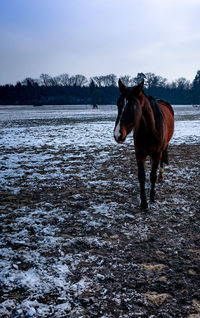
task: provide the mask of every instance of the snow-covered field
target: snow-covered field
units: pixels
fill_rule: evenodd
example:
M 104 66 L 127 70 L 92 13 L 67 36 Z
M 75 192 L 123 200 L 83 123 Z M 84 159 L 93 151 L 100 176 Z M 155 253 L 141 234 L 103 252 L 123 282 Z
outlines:
M 198 317 L 199 299 L 196 295 L 188 306 L 188 316 L 184 312 L 183 316 L 172 315 L 169 308 L 175 306 L 173 310 L 181 310 L 171 292 L 143 291 L 137 288 L 137 280 L 145 286 L 145 278 L 149 284 L 154 278 L 155 271 L 158 280 L 162 278 L 165 283 L 168 278 L 162 272 L 170 269 L 161 256 L 162 267 L 152 271 L 141 261 L 130 258 L 130 250 L 125 254 L 122 245 L 127 246 L 144 244 L 153 238 L 155 226 L 158 232 L 163 228 L 171 240 L 168 247 L 176 250 L 172 231 L 176 232 L 177 245 L 181 248 L 184 240 L 179 231 L 168 224 L 169 219 L 173 224 L 171 211 L 178 213 L 178 217 L 184 224 L 196 215 L 196 207 L 193 202 L 197 203 L 199 195 L 197 188 L 193 189 L 194 197 L 189 201 L 181 191 L 185 187 L 192 189 L 191 180 L 198 183 L 199 166 L 193 165 L 188 156 L 182 165 L 183 157 L 188 152 L 196 150 L 200 144 L 200 110 L 189 106 L 175 106 L 175 130 L 171 145 L 174 158 L 166 173 L 168 176 L 163 187 L 158 188 L 158 202 L 152 206 L 148 216 L 143 216 L 138 208 L 139 195 L 132 137 L 128 137 L 125 145 L 117 145 L 113 139 L 113 131 L 116 114 L 116 106 L 100 106 L 100 110 L 92 110 L 90 106 L 22 107 L 6 107 L 0 106 L 0 164 L 1 168 L 0 189 L 1 198 L 0 203 L 0 317 L 105 317 L 157 317 L 157 313 L 166 314 L 158 317 L 188 317 L 191 312 Z M 130 272 L 136 273 L 131 286 L 123 285 Z M 163 210 L 168 220 L 158 227 L 159 213 Z M 174 190 L 170 195 L 165 195 L 164 186 L 170 192 L 171 182 Z M 129 257 L 124 265 L 121 255 Z M 153 300 L 152 295 L 160 297 L 165 300 Z M 157 306 L 157 311 L 153 316 L 154 309 L 152 303 Z M 156 251 L 164 253 L 161 245 Z M 191 249 L 199 255 L 195 247 L 191 245 Z M 181 155 L 177 156 L 177 149 L 180 149 Z M 151 261 L 144 257 L 145 264 Z M 192 267 L 194 274 L 198 270 Z M 193 156 L 198 161 L 198 154 Z M 122 279 L 121 273 L 127 276 Z M 175 162 L 176 155 L 179 162 Z

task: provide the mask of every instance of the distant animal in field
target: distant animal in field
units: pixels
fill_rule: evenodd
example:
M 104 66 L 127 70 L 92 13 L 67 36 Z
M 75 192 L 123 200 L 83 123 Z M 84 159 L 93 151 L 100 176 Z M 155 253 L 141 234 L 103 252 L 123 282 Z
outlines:
M 118 86 L 119 84 L 120 95 L 117 101 L 118 113 L 114 129 L 114 137 L 117 143 L 123 143 L 130 132 L 133 131 L 134 144 L 138 170 L 138 176 L 140 187 L 141 209 L 146 211 L 148 207 L 145 190 L 145 163 L 147 156 L 150 156 L 152 165 L 150 176 L 151 185 L 150 196 L 150 202 L 154 202 L 155 198 L 155 185 L 157 177 L 157 171 L 160 163 L 159 179 L 163 180 L 164 164 L 168 164 L 168 153 L 167 151 L 169 142 L 173 134 L 174 128 L 174 112 L 172 107 L 168 102 L 161 100 L 157 100 L 152 97 L 147 97 L 143 91 L 144 79 L 139 85 L 132 87 L 126 87 L 119 78 Z
M 98 105 L 97 104 L 93 104 L 93 109 L 98 109 Z
M 191 105 L 195 108 L 198 108 L 199 110 L 200 106 L 200 105 L 194 104 L 196 105 Z

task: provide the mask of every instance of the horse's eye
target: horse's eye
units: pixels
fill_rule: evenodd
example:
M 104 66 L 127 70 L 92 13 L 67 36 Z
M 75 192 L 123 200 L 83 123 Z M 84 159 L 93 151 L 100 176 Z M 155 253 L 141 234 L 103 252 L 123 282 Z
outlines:
M 134 109 L 135 111 L 137 104 L 137 102 L 133 102 L 135 103 L 132 103 L 132 109 Z

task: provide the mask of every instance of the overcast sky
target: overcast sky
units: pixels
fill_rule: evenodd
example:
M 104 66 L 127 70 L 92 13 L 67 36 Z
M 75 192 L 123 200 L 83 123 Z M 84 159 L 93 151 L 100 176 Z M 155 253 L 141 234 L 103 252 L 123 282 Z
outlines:
M 170 82 L 180 77 L 184 77 L 192 81 L 200 67 L 200 0 L 1 0 L 0 17 L 0 84 L 13 83 L 26 77 L 38 78 L 42 72 L 53 76 L 65 73 L 72 75 L 77 74 L 82 74 L 88 77 L 113 73 L 118 76 L 125 75 L 136 76 L 138 72 L 152 72 L 167 78 Z

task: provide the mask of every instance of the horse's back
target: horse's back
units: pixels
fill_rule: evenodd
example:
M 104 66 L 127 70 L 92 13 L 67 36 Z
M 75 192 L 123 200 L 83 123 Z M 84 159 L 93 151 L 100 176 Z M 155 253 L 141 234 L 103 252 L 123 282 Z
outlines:
M 160 106 L 162 109 L 163 111 L 165 108 L 169 108 L 168 109 L 171 113 L 174 119 L 174 111 L 170 103 L 167 102 L 163 100 L 158 100 L 158 102 Z
M 166 146 L 167 146 L 173 134 L 174 130 L 174 112 L 172 106 L 167 102 L 162 100 L 158 100 L 159 105 L 162 110 L 164 118 L 164 122 L 165 138 L 165 142 Z

